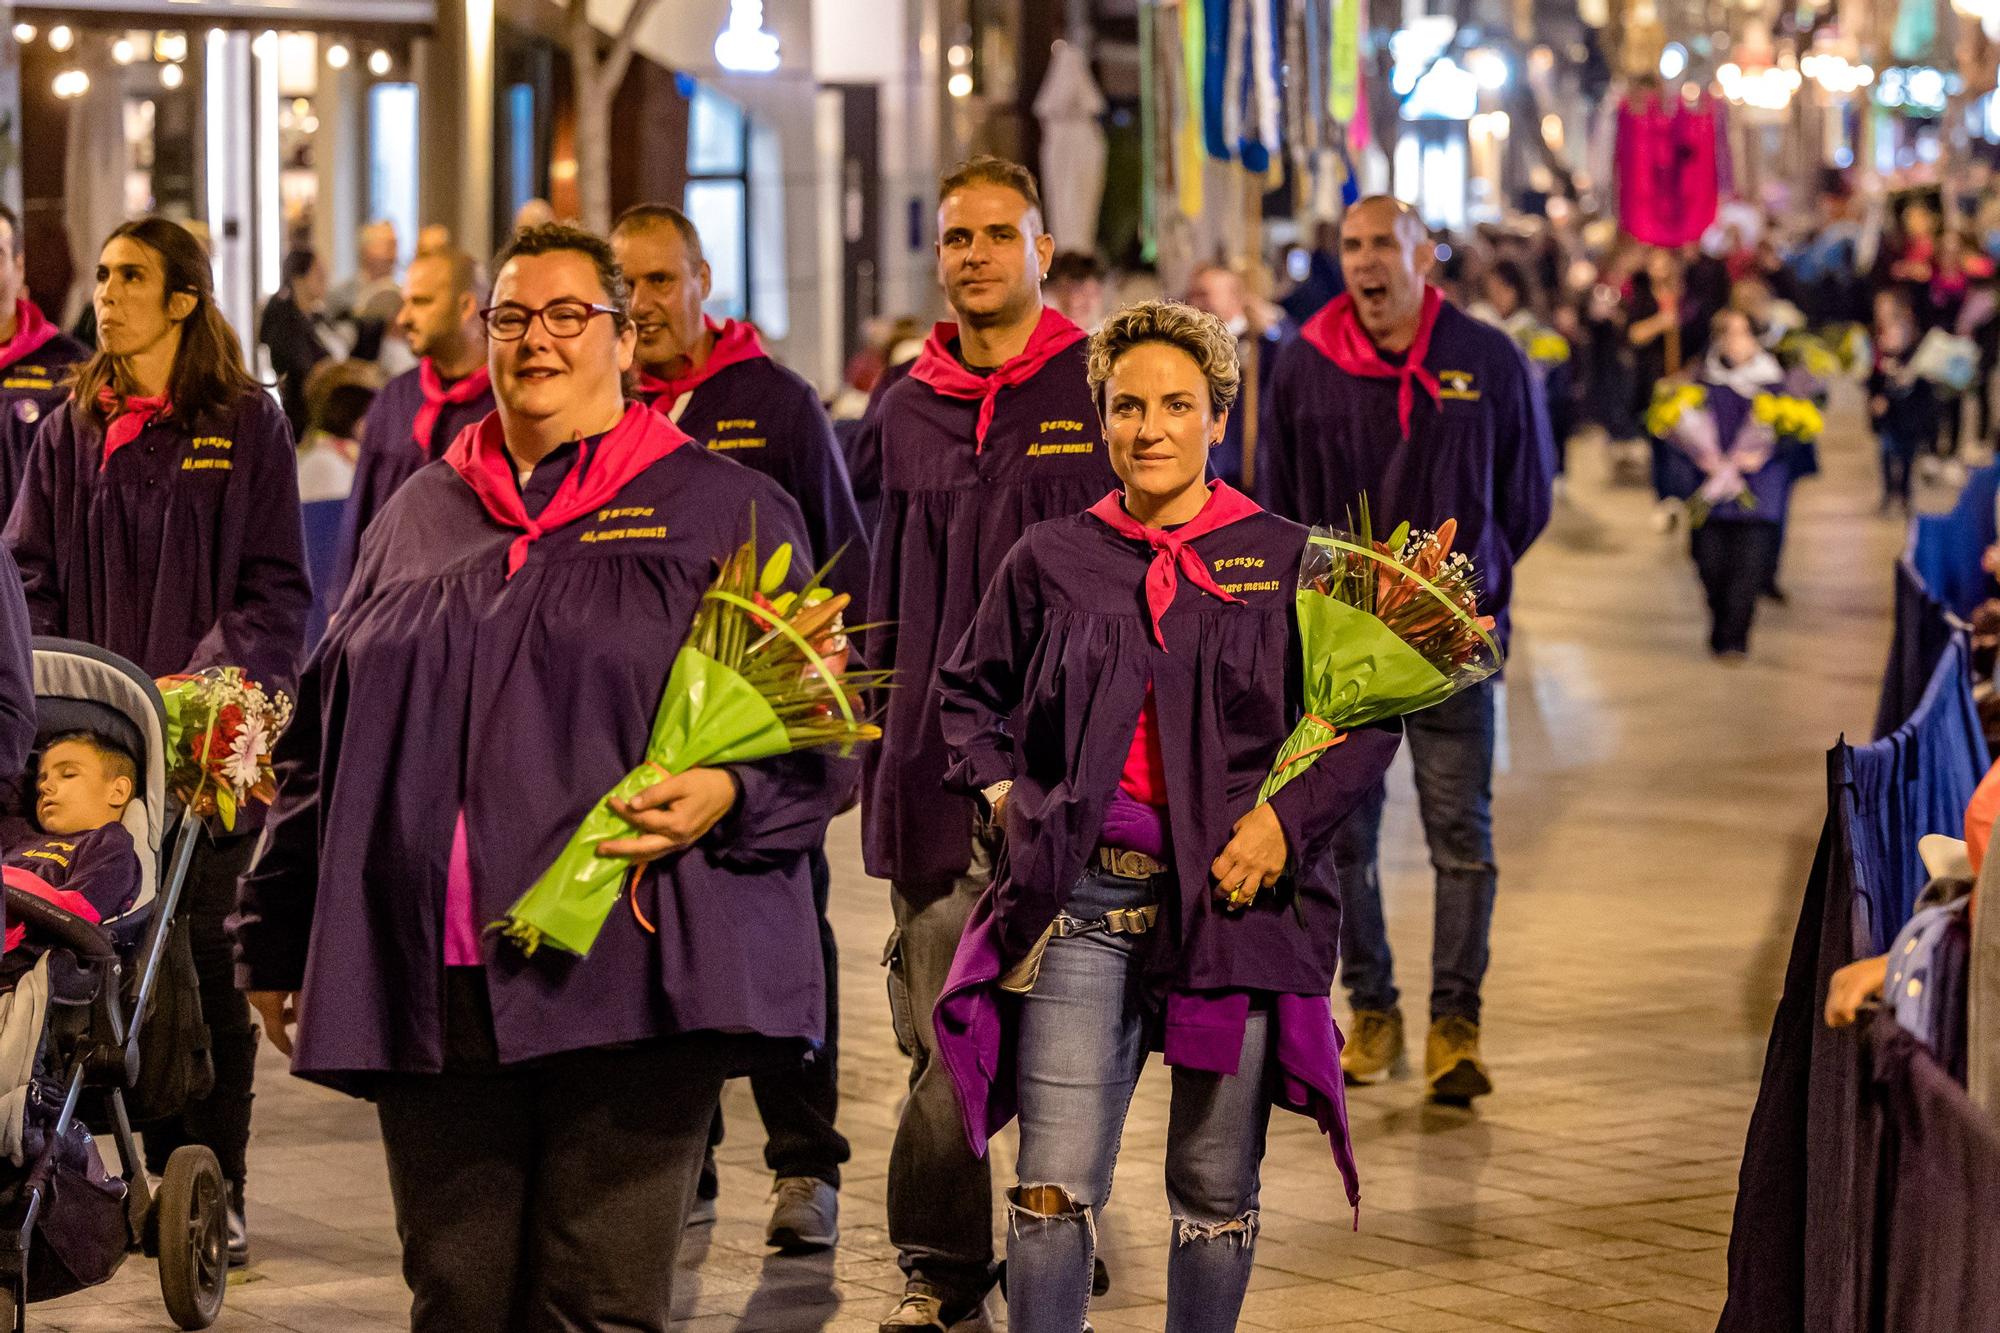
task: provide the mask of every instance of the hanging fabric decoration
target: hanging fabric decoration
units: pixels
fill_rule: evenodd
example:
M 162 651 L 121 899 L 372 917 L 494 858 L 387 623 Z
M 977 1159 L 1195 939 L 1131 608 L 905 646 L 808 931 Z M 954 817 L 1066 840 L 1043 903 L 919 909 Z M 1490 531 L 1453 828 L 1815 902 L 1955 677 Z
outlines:
M 1619 105 L 1616 153 L 1619 219 L 1625 230 L 1643 243 L 1674 248 L 1697 240 L 1715 219 L 1719 198 L 1718 128 L 1714 108 L 1705 97 L 1691 105 L 1675 99 L 1666 104 L 1656 92 L 1648 92 Z
M 1230 0 L 1227 17 L 1228 31 L 1226 40 L 1222 113 L 1223 149 L 1217 156 L 1226 161 L 1234 159 L 1243 138 L 1243 110 L 1249 76 L 1244 63 L 1245 51 L 1249 38 L 1249 10 L 1256 0 Z
M 1280 80 L 1280 94 L 1283 106 L 1283 142 L 1287 150 L 1293 182 L 1293 212 L 1303 211 L 1311 181 L 1311 154 L 1316 135 L 1318 111 L 1317 98 L 1312 95 L 1311 70 L 1306 57 L 1305 24 L 1311 0 L 1299 0 L 1281 12 L 1283 61 L 1279 69 L 1293 71 L 1296 77 Z
M 1224 4 L 1227 0 L 1183 0 L 1181 8 L 1182 97 L 1176 135 L 1179 205 L 1184 217 L 1198 217 L 1204 208 L 1203 175 L 1204 139 L 1207 120 L 1204 81 L 1209 62 L 1207 54 L 1208 6 Z
M 1156 246 L 1157 201 L 1162 191 L 1161 176 L 1170 170 L 1171 155 L 1160 150 L 1158 140 L 1159 126 L 1172 122 L 1171 87 L 1158 73 L 1154 9 L 1149 5 L 1141 5 L 1138 14 L 1140 74 L 1140 206 L 1138 222 L 1138 239 L 1142 255 L 1150 255 Z
M 1246 120 L 1238 154 L 1247 171 L 1263 174 L 1272 168 L 1274 156 L 1281 150 L 1281 102 L 1278 89 L 1278 66 L 1282 56 L 1272 10 L 1273 0 L 1246 0 L 1249 21 L 1244 61 L 1246 73 Z
M 1361 153 L 1367 148 L 1371 140 L 1369 101 L 1370 93 L 1366 76 L 1358 76 L 1355 83 L 1356 93 L 1356 114 L 1345 122 L 1347 131 L 1346 144 L 1350 153 Z
M 1359 14 L 1363 0 L 1333 0 L 1334 7 L 1331 40 L 1331 88 L 1328 105 L 1333 118 L 1343 124 L 1353 124 L 1358 110 L 1359 58 Z
M 1201 0 L 1206 30 L 1201 46 L 1204 58 L 1204 69 L 1201 83 L 1204 135 L 1208 156 L 1227 161 L 1231 156 L 1230 118 L 1227 109 L 1230 103 L 1230 83 L 1229 66 L 1233 24 L 1243 0 Z
M 1047 229 L 1056 239 L 1059 250 L 1095 251 L 1104 188 L 1107 156 L 1106 138 L 1100 119 L 1107 105 L 1081 46 L 1059 41 L 1032 107 L 1042 129 L 1040 157 L 1041 177 Z

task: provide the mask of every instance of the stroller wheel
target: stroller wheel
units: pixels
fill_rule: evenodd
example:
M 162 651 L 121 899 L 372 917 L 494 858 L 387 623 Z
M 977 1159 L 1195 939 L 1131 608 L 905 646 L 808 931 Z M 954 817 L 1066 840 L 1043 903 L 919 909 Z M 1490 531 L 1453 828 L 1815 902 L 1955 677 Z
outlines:
M 154 1220 L 157 1233 L 160 1286 L 168 1313 L 180 1329 L 206 1329 L 218 1318 L 223 1304 L 227 1273 L 227 1204 L 223 1178 L 215 1155 L 205 1147 L 190 1145 L 176 1149 L 170 1157 L 155 1201 Z

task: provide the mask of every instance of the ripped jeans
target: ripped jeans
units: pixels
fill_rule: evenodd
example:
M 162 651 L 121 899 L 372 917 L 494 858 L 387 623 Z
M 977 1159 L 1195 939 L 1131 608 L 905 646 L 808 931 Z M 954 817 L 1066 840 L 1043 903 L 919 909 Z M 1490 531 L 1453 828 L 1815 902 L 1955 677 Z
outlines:
M 1094 932 L 1050 940 L 1034 988 L 1022 998 L 1015 1059 L 1020 1111 L 1019 1185 L 1008 1196 L 1007 1289 L 1009 1327 L 1015 1333 L 1079 1333 L 1086 1316 L 1099 1221 L 1107 1204 L 1126 1113 L 1151 1043 L 1144 1010 L 1138 959 L 1147 937 Z M 1269 1114 L 1268 1012 L 1252 1008 L 1236 1077 L 1174 1069 L 1165 1179 L 1173 1222 L 1168 1269 L 1167 1333 L 1224 1333 L 1235 1328 L 1251 1271 L 1258 1220 L 1259 1169 Z M 1065 914 L 1082 922 L 1156 900 L 1152 884 L 1091 871 L 1076 885 Z

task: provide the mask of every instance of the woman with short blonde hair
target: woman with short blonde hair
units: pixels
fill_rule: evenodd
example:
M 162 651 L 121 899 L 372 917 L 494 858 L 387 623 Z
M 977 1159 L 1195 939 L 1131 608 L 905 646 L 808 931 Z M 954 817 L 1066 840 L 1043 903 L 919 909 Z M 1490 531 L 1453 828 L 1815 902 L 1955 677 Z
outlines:
M 1252 1268 L 1264 1132 L 1273 1101 L 1313 1114 L 1328 1133 L 1351 1198 L 1356 1195 L 1330 1006 L 1338 943 L 1338 894 L 1321 852 L 1338 820 L 1382 775 L 1397 744 L 1394 729 L 1358 730 L 1264 805 L 1256 797 L 1277 751 L 1300 717 L 1299 649 L 1292 601 L 1307 530 L 1264 511 L 1225 483 L 1207 481 L 1208 452 L 1221 436 L 1240 379 L 1233 340 L 1216 318 L 1175 303 L 1145 302 L 1112 316 L 1090 341 L 1088 370 L 1121 487 L 1081 514 L 1032 526 L 1009 556 L 939 681 L 952 784 L 981 795 L 1006 844 L 1002 867 L 972 916 L 936 1017 L 939 1050 L 957 1085 L 976 1149 L 1019 1110 L 1019 1184 L 1009 1192 L 1008 1302 L 1016 1333 L 1075 1332 L 1085 1318 L 1096 1239 L 1128 1103 L 1149 1049 L 1162 1044 L 1174 1077 L 1166 1172 L 1172 1217 L 1167 1329 L 1233 1329 Z

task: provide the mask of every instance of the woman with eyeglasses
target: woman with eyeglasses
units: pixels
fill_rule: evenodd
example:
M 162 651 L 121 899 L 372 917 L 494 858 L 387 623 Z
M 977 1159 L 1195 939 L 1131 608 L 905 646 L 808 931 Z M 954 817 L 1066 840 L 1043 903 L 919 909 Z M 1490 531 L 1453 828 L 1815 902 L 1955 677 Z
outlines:
M 83 640 L 119 654 L 155 676 L 237 665 L 270 691 L 292 693 L 310 604 L 292 434 L 275 401 L 246 371 L 237 336 L 216 306 L 209 258 L 189 231 L 166 218 L 144 217 L 119 226 L 101 247 L 93 293 L 98 349 L 72 372 L 68 404 L 42 421 L 5 536 L 21 571 L 33 632 Z M 175 1118 L 144 1126 L 148 1166 L 159 1174 L 175 1147 L 199 1143 L 214 1150 L 230 1191 L 229 1261 L 247 1259 L 244 1195 L 257 1037 L 248 1010 L 234 987 L 225 922 L 234 905 L 237 879 L 254 854 L 260 810 L 253 805 L 234 831 L 203 838 L 191 867 L 183 898 L 215 1068 L 214 1089 Z
M 488 928 L 554 859 L 589 808 L 640 759 L 671 665 L 717 562 L 755 532 L 761 551 L 806 541 L 798 509 L 770 479 L 698 447 L 663 417 L 622 396 L 635 348 L 624 280 L 603 240 L 553 223 L 522 231 L 497 258 L 492 305 L 483 312 L 497 409 L 397 491 L 365 532 L 353 582 L 301 685 L 301 714 L 281 748 L 270 839 L 242 891 L 236 930 L 240 981 L 297 1075 L 376 1100 L 417 1330 L 667 1329 L 678 1245 L 724 1077 L 766 1057 L 796 1057 L 825 1024 L 816 922 L 806 864 L 852 774 L 817 753 L 667 776 L 620 810 L 633 828 L 599 850 L 635 866 L 628 891 L 586 957 L 522 950 Z

